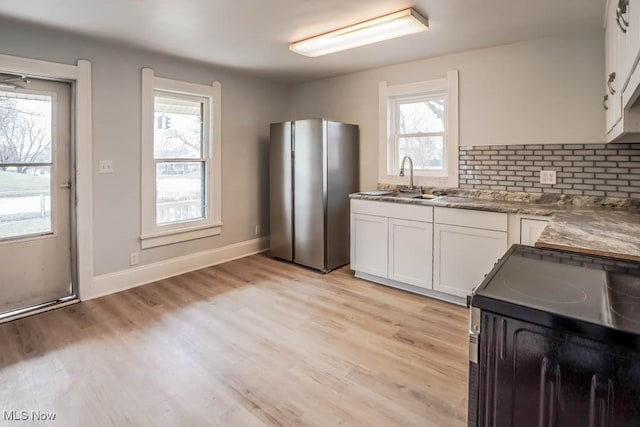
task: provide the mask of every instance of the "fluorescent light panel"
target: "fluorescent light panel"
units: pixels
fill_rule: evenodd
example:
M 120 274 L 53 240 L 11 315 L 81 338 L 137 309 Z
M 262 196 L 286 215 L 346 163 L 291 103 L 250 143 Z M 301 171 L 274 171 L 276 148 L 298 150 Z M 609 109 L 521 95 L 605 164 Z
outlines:
M 315 57 L 399 37 L 428 30 L 428 20 L 413 9 L 409 8 L 404 10 L 376 18 L 334 31 L 313 37 L 291 44 L 289 49 L 304 56 Z

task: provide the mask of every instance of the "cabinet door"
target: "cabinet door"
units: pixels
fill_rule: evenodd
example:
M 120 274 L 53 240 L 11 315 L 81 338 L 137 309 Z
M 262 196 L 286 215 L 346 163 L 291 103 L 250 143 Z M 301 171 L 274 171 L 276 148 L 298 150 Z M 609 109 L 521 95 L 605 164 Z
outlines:
M 536 242 L 546 226 L 548 221 L 544 220 L 528 219 L 522 218 L 520 221 L 520 243 L 524 245 L 534 246 Z
M 387 278 L 388 253 L 388 218 L 361 214 L 351 214 L 351 269 L 361 272 Z
M 432 289 L 432 257 L 433 231 L 431 223 L 404 220 L 390 218 L 389 223 L 389 253 L 388 278 L 394 280 L 412 285 Z
M 636 60 L 640 51 L 640 0 L 630 0 L 627 4 L 626 9 L 626 13 L 622 15 L 621 20 L 626 20 L 629 25 L 625 27 L 626 31 L 625 37 L 625 47 L 624 76 L 625 80 L 631 73 L 636 63 Z
M 640 92 L 640 67 L 638 67 L 638 58 L 640 55 L 640 0 L 630 0 L 627 9 L 627 13 L 624 15 L 628 21 L 629 25 L 627 28 L 625 49 L 626 63 L 626 72 L 630 74 L 628 85 L 625 87 L 623 95 L 623 108 L 630 108 L 637 99 Z
M 492 268 L 495 263 L 505 252 L 507 248 L 507 233 L 505 232 L 439 224 L 434 224 L 434 278 L 433 289 L 439 291 L 462 297 L 469 295 L 475 287 L 481 283 L 484 277 Z
M 607 134 L 611 134 L 615 127 L 622 118 L 622 99 L 621 90 L 623 81 L 622 72 L 619 68 L 624 53 L 621 44 L 625 41 L 616 21 L 617 0 L 613 0 L 608 2 L 608 12 L 605 33 L 605 68 L 606 72 L 605 81 L 605 89 L 607 98 L 606 125 Z M 608 139 L 613 139 L 616 135 L 610 135 Z

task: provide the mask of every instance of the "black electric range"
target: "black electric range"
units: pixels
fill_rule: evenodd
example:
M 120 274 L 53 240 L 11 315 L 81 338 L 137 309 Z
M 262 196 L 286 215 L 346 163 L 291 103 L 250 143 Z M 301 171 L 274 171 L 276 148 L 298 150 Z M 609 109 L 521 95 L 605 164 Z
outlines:
M 514 245 L 505 255 L 474 293 L 471 306 L 554 328 L 563 328 L 594 338 L 633 346 L 640 350 L 640 263 L 636 263 L 518 245 Z
M 640 264 L 593 256 L 514 245 L 496 265 L 471 297 L 469 425 L 640 425 Z

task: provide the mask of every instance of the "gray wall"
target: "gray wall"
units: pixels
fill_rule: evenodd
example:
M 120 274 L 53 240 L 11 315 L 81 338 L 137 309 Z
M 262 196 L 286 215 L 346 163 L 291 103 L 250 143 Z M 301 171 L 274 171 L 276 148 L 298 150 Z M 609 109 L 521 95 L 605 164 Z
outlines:
M 355 123 L 361 125 L 361 189 L 374 189 L 377 182 L 378 148 L 378 82 L 387 81 L 390 85 L 421 81 L 444 77 L 446 72 L 453 69 L 459 70 L 460 146 L 519 144 L 545 144 L 602 143 L 604 139 L 605 115 L 600 103 L 604 92 L 604 52 L 603 31 L 592 32 L 566 35 L 471 51 L 375 69 L 295 86 L 292 95 L 291 113 L 294 119 L 323 116 L 328 119 Z
M 0 53 L 72 64 L 81 58 L 92 61 L 93 119 L 93 187 L 95 274 L 99 275 L 129 268 L 129 252 L 139 251 L 141 265 L 255 238 L 255 224 L 261 224 L 263 236 L 268 235 L 268 149 L 269 123 L 288 119 L 288 87 L 230 70 L 187 61 L 61 32 L 0 19 Z M 140 251 L 140 96 L 141 70 L 144 66 L 153 68 L 157 76 L 204 84 L 217 80 L 222 83 L 222 146 L 223 164 L 222 219 L 224 223 L 223 234 L 219 236 Z M 112 176 L 97 174 L 97 162 L 102 159 L 113 159 L 115 172 Z

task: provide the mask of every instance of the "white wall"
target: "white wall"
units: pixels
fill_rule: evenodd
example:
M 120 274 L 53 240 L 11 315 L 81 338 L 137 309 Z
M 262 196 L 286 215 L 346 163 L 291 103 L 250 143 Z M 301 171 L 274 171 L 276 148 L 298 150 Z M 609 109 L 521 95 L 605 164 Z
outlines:
M 460 105 L 460 145 L 594 143 L 604 142 L 604 113 L 601 102 L 604 91 L 604 49 L 603 32 L 597 31 L 542 39 L 455 54 L 375 69 L 295 86 L 292 93 L 291 111 L 292 119 L 318 117 L 358 124 L 361 130 L 361 189 L 374 189 L 377 183 L 378 147 L 378 81 L 387 81 L 390 85 L 442 78 L 448 70 L 459 69 Z
M 263 237 L 268 235 L 268 153 L 269 123 L 288 119 L 288 87 L 230 70 L 182 60 L 71 34 L 0 19 L 0 53 L 71 64 L 82 58 L 92 61 L 93 119 L 93 201 L 94 269 L 97 275 L 129 269 L 129 252 L 138 251 L 141 266 L 256 238 L 254 224 L 261 224 Z M 222 83 L 222 147 L 223 165 L 222 218 L 224 225 L 222 235 L 214 237 L 140 251 L 140 99 L 141 70 L 144 66 L 153 68 L 157 76 L 204 84 L 217 80 Z M 97 174 L 97 162 L 102 159 L 114 160 L 115 173 L 111 175 Z

